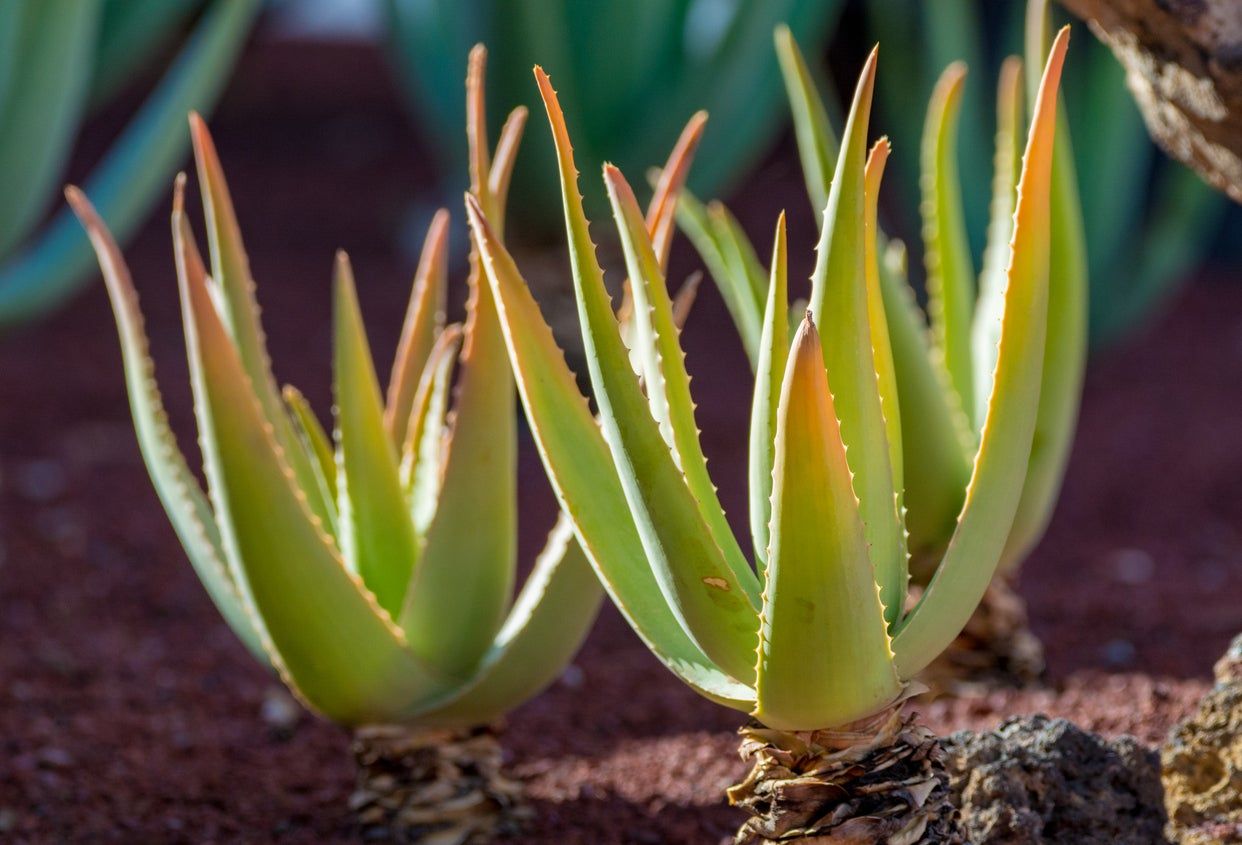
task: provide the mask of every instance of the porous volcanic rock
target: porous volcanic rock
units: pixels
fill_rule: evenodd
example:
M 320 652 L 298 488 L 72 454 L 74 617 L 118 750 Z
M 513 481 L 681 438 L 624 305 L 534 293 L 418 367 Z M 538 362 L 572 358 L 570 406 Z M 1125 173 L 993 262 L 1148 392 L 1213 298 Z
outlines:
M 1007 720 L 995 731 L 983 733 L 958 732 L 943 740 L 953 799 L 961 812 L 961 825 L 967 841 L 976 845 L 1153 845 L 1166 842 L 1163 833 L 1165 818 L 1157 754 L 1129 736 L 1109 740 L 1082 730 L 1066 720 L 1037 716 Z
M 1161 751 L 1166 806 L 1169 817 L 1168 835 L 1182 845 L 1223 845 L 1242 842 L 1242 638 L 1240 634 L 1215 666 L 1216 684 L 1203 698 L 1196 713 L 1174 727 Z

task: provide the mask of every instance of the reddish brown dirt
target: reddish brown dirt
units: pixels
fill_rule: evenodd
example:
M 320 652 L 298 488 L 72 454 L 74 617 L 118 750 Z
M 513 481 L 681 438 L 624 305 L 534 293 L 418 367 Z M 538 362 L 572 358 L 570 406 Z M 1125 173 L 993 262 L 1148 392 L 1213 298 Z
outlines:
M 249 659 L 214 613 L 186 562 L 149 486 L 130 431 L 111 319 L 99 285 L 51 319 L 0 340 L 0 840 L 20 842 L 344 842 L 352 837 L 346 805 L 352 777 L 345 733 L 305 716 L 288 737 L 266 727 L 259 710 L 273 680 Z M 1010 713 L 1048 712 L 1106 732 L 1131 732 L 1154 743 L 1204 689 L 1213 660 L 1242 623 L 1242 439 L 1242 287 L 1202 280 L 1157 325 L 1094 362 L 1072 471 L 1052 529 L 1021 578 L 1036 630 L 1046 641 L 1054 692 L 1012 693 L 927 707 L 928 721 L 938 729 L 993 725 Z M 247 232 L 278 373 L 304 386 L 322 413 L 328 408 L 328 269 L 336 245 L 351 250 L 379 356 L 393 348 L 412 264 L 391 246 L 407 201 L 425 186 L 430 170 L 374 57 L 353 51 L 260 46 L 244 64 L 214 124 Z M 741 773 L 732 733 L 739 716 L 697 698 L 661 669 L 611 610 L 606 610 L 570 676 L 511 716 L 507 736 L 515 773 L 527 779 L 539 818 L 520 841 L 531 843 L 705 843 L 725 838 L 738 820 L 721 802 L 721 788 Z M 731 513 L 741 515 L 746 367 L 716 296 L 705 292 L 685 334 L 709 450 Z M 172 418 L 183 435 L 192 430 L 166 224 L 157 218 L 129 248 Z M 797 254 L 809 255 L 807 221 L 791 153 L 787 148 L 734 201 L 760 243 L 781 201 L 791 205 Z M 528 447 L 521 468 L 528 559 L 549 523 L 550 503 L 537 461 Z M 676 261 L 679 274 L 694 268 L 683 246 Z

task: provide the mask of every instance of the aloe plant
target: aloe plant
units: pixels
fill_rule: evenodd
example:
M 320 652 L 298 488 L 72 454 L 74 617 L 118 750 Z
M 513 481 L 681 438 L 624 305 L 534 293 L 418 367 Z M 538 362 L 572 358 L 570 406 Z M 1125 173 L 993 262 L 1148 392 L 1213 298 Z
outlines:
M 88 278 L 92 263 L 91 252 L 70 212 L 63 212 L 39 228 L 53 201 L 76 136 L 92 105 L 107 99 L 159 48 L 168 35 L 198 14 L 192 31 L 154 89 L 85 183 L 106 221 L 123 240 L 136 230 L 185 153 L 185 137 L 176 129 L 189 109 L 208 110 L 219 95 L 261 4 L 261 0 L 176 0 L 143 4 L 126 0 L 8 0 L 0 6 L 0 183 L 6 187 L 0 196 L 0 329 L 45 313 L 68 297 Z
M 715 192 L 736 181 L 780 131 L 780 77 L 767 47 L 767 34 L 778 21 L 786 21 L 808 44 L 824 45 L 844 4 L 839 0 L 739 0 L 724 3 L 701 0 L 645 0 L 637 4 L 615 0 L 558 0 L 549 3 L 524 0 L 464 0 L 430 3 L 419 0 L 385 0 L 394 68 L 414 108 L 448 164 L 459 160 L 460 101 L 446 82 L 457 78 L 466 46 L 480 40 L 493 46 L 492 100 L 500 104 L 529 102 L 530 92 L 525 83 L 530 68 L 537 60 L 568 83 L 562 94 L 570 105 L 580 161 L 597 169 L 606 153 L 621 156 L 622 167 L 648 167 L 675 140 L 683 122 L 697 109 L 707 108 L 728 131 L 708 132 L 692 181 L 696 191 Z M 554 237 L 560 224 L 555 191 L 555 160 L 545 150 L 541 128 L 536 130 L 540 143 L 515 179 L 514 193 L 525 209 L 518 223 L 525 235 Z M 587 199 L 589 208 L 607 209 L 603 193 L 591 185 Z M 461 168 L 444 167 L 451 179 Z
M 600 420 L 592 417 L 537 305 L 480 197 L 468 201 L 472 235 L 494 293 L 520 395 L 547 472 L 584 550 L 617 607 L 665 666 L 696 691 L 755 720 L 743 731 L 742 754 L 755 768 L 729 795 L 751 814 L 737 841 L 942 842 L 951 837 L 951 815 L 933 736 L 900 713 L 912 679 L 958 636 L 1000 563 L 1024 492 L 1039 419 L 1049 313 L 1058 81 L 1069 37 L 1066 29 L 1054 41 L 1039 88 L 1017 188 L 1009 260 L 994 314 L 1001 327 L 979 447 L 962 489 L 963 503 L 951 540 L 918 602 L 907 608 L 906 514 L 902 492 L 934 443 L 906 436 L 906 420 L 921 410 L 900 391 L 896 364 L 902 324 L 883 299 L 875 202 L 889 146 L 882 139 L 867 156 L 866 138 L 876 67 L 874 51 L 860 77 L 829 187 L 809 309 L 789 341 L 784 220 L 778 220 L 760 333 L 752 404 L 750 504 L 754 561 L 748 561 L 721 508 L 699 440 L 690 385 L 664 277 L 633 193 L 618 168 L 605 166 L 604 177 L 626 260 L 636 319 L 632 350 L 627 348 L 608 297 L 583 208 L 566 120 L 547 76 L 535 69 L 555 140 L 578 313 Z
M 960 62 L 951 64 L 939 78 L 928 109 L 921 143 L 923 248 L 926 260 L 928 305 L 925 319 L 906 278 L 904 245 L 881 236 L 880 291 L 891 337 L 893 376 L 903 413 L 898 424 L 904 442 L 918 445 L 907 457 L 903 493 L 915 590 L 925 589 L 955 532 L 986 419 L 996 361 L 1000 310 L 1006 278 L 1026 119 L 1023 91 L 1023 62 L 1014 56 L 1003 64 L 998 87 L 997 120 L 988 240 L 977 279 L 968 242 L 965 203 L 968 188 L 958 174 L 956 138 L 967 68 Z M 1043 670 L 1042 647 L 1028 629 L 1025 605 L 1008 584 L 1048 526 L 1064 474 L 1076 424 L 1087 352 L 1087 277 L 1084 230 L 1076 185 L 1068 126 L 1061 120 L 1053 167 L 1048 334 L 1038 419 L 1023 493 L 994 582 L 974 619 L 925 680 L 945 691 L 991 683 L 1020 684 L 1035 681 Z M 762 322 L 762 272 L 749 241 L 720 202 L 703 206 L 686 197 L 678 217 L 720 286 L 754 366 L 760 367 L 758 330 Z M 778 29 L 775 40 L 788 91 L 808 194 L 814 209 L 825 209 L 839 146 L 804 60 L 788 29 Z M 1025 66 L 1028 86 L 1033 95 L 1047 45 L 1045 3 L 1031 2 Z
M 448 217 L 441 211 L 429 230 L 386 396 L 382 401 L 347 258 L 339 253 L 333 286 L 335 426 L 331 439 L 296 389 L 276 390 L 240 231 L 215 148 L 201 118 L 190 123 L 210 246 L 210 274 L 200 257 L 183 204 L 184 177 L 177 182 L 172 227 L 191 378 L 208 490 L 204 495 L 168 429 L 131 280 L 118 247 L 81 192 L 67 194 L 96 248 L 116 317 L 135 428 L 152 481 L 197 573 L 225 619 L 256 657 L 273 668 L 307 707 L 357 732 L 362 822 L 455 840 L 489 831 L 514 799 L 515 786 L 499 775 L 499 749 L 486 726 L 551 683 L 571 658 L 596 614 L 603 592 L 562 515 L 520 593 L 513 599 L 517 519 L 515 401 L 513 379 L 498 320 L 498 305 L 475 260 L 467 282 L 470 294 L 464 326 L 444 324 Z M 517 108 L 505 124 L 493 155 L 487 148 L 482 87 L 485 52 L 472 52 L 467 96 L 471 181 L 498 243 L 504 226 L 505 198 L 527 112 Z M 652 211 L 652 230 L 665 240 L 673 229 L 672 204 L 699 136 L 700 120 L 674 152 Z
M 1120 340 L 1164 306 L 1210 249 L 1229 203 L 1188 168 L 1164 156 L 1150 139 L 1125 81 L 1125 71 L 1105 44 L 1088 38 L 1072 57 L 1066 74 L 1077 82 L 1064 98 L 1070 125 L 1093 129 L 1076 139 L 1074 156 L 1087 236 L 1090 286 L 1089 332 L 1093 347 Z M 890 47 L 902 45 L 894 59 L 902 64 L 878 89 L 878 108 L 898 138 L 917 138 L 919 115 L 908 107 L 912 97 L 926 94 L 940 69 L 955 59 L 964 59 L 974 69 L 996 72 L 1006 51 L 1018 49 L 1023 39 L 1022 4 L 994 4 L 984 0 L 956 0 L 935 4 L 911 4 L 902 0 L 865 0 L 866 19 L 872 35 Z M 987 86 L 970 84 L 962 94 L 959 119 L 962 150 L 958 159 L 967 183 L 987 179 L 989 136 L 993 125 Z M 919 195 L 917 148 L 910 144 L 896 157 L 897 188 L 912 208 Z M 978 250 L 985 242 L 988 216 L 987 197 L 966 195 L 964 201 L 970 243 Z M 987 49 L 1000 41 L 1004 49 Z

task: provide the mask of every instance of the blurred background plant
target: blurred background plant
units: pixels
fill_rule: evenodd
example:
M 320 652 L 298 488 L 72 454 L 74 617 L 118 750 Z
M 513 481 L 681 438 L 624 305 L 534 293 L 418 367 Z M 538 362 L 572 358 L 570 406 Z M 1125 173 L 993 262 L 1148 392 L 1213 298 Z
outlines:
M 1077 173 L 1089 248 L 1090 336 L 1093 347 L 1118 339 L 1160 308 L 1207 254 L 1219 232 L 1229 202 L 1186 167 L 1163 156 L 1150 139 L 1125 83 L 1124 71 L 1108 49 L 1094 38 L 1081 38 L 1067 57 L 1065 103 L 1070 126 L 1079 128 L 1074 145 Z M 905 0 L 867 0 L 861 3 L 871 39 L 882 43 L 887 71 L 877 81 L 879 118 L 894 138 L 893 178 L 904 199 L 891 212 L 907 216 L 896 229 L 917 234 L 919 143 L 923 114 L 909 104 L 927 102 L 940 71 L 952 61 L 963 59 L 971 70 L 961 101 L 958 160 L 963 184 L 988 184 L 991 177 L 995 79 L 1005 55 L 1022 52 L 1023 3 L 992 3 L 981 0 L 950 0 L 933 4 L 913 4 Z M 963 193 L 970 245 L 977 260 L 984 247 L 988 214 L 986 191 Z M 1056 17 L 1073 20 L 1058 7 Z
M 162 0 L 148 3 L 131 0 L 6 0 L 0 6 L 0 185 L 0 328 L 33 318 L 55 307 L 87 280 L 94 265 L 93 256 L 77 222 L 66 208 L 47 221 L 48 212 L 58 201 L 66 167 L 83 123 L 144 73 L 182 32 L 186 34 L 154 88 L 84 183 L 112 230 L 124 241 L 134 232 L 166 187 L 186 148 L 187 136 L 180 130 L 188 110 L 209 110 L 221 93 L 262 0 Z
M 489 95 L 496 119 L 515 104 L 534 105 L 529 70 L 537 62 L 559 80 L 582 172 L 597 173 L 606 157 L 625 170 L 637 173 L 661 160 L 691 114 L 703 108 L 712 116 L 691 181 L 692 190 L 711 196 L 728 190 L 761 156 L 784 126 L 781 79 L 769 37 L 774 25 L 785 21 L 808 51 L 823 52 L 844 0 L 647 0 L 639 4 L 574 0 L 532 3 L 521 0 L 386 0 L 387 38 L 397 72 L 424 129 L 445 161 L 444 174 L 465 173 L 460 133 L 464 118 L 458 90 L 470 44 L 488 43 L 493 63 Z M 561 223 L 551 139 L 545 126 L 533 126 L 526 161 L 515 175 L 514 199 L 525 236 L 558 237 Z M 586 190 L 589 211 L 600 212 L 608 208 L 602 190 L 591 180 Z M 444 187 L 456 197 L 465 186 L 455 182 Z

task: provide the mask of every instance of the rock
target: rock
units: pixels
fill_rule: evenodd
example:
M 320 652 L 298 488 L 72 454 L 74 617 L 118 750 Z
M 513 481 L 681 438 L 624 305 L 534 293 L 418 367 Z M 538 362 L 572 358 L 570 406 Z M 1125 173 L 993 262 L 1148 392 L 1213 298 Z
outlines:
M 943 740 L 954 803 L 961 811 L 961 826 L 971 845 L 1152 845 L 1167 842 L 1163 834 L 1165 818 L 1157 755 L 1132 737 L 1105 739 L 1080 729 L 1065 720 L 1036 716 L 1005 721 L 996 731 L 985 733 L 959 732 Z
M 1203 698 L 1197 711 L 1173 728 L 1161 752 L 1166 807 L 1169 815 L 1169 836 L 1183 845 L 1223 845 L 1227 843 L 1242 843 L 1242 636 L 1238 636 L 1216 666 L 1216 684 Z

